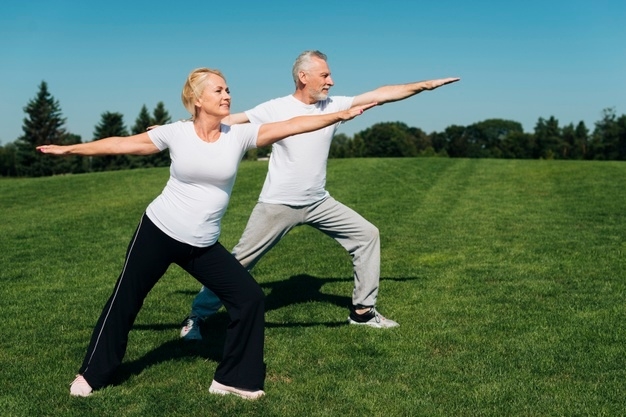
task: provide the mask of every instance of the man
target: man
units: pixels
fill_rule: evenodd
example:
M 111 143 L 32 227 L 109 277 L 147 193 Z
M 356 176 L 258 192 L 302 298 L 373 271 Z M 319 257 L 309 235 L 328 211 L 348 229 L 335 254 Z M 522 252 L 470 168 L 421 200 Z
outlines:
M 399 324 L 381 315 L 376 308 L 380 275 L 380 245 L 378 229 L 356 212 L 332 198 L 325 189 L 327 160 L 332 139 L 339 124 L 313 132 L 293 136 L 273 145 L 266 179 L 257 203 L 252 212 L 242 236 L 232 252 L 242 265 L 249 270 L 294 227 L 304 224 L 314 227 L 339 242 L 351 255 L 353 264 L 354 286 L 348 323 L 379 328 L 393 328 Z M 430 90 L 458 81 L 460 78 L 449 78 L 381 87 L 354 97 L 328 96 L 330 88 L 334 85 L 325 54 L 318 51 L 304 51 L 295 61 L 292 72 L 296 91 L 290 95 L 265 102 L 246 112 L 231 115 L 222 122 L 226 124 L 275 122 L 300 115 L 333 112 L 372 102 L 382 104 L 405 99 L 426 90 Z M 221 308 L 221 301 L 204 286 L 194 300 L 190 315 L 184 321 L 180 336 L 186 340 L 201 340 L 199 328 L 201 321 Z

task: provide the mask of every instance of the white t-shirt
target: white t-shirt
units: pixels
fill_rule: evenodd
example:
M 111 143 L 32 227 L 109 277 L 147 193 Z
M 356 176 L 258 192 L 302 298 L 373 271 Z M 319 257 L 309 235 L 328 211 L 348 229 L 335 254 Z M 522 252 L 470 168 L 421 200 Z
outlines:
M 152 201 L 146 210 L 146 214 L 157 227 L 173 239 L 197 247 L 206 247 L 215 243 L 219 237 L 221 220 L 226 210 L 235 180 L 239 163 L 246 151 L 256 147 L 259 124 L 248 124 L 229 126 L 221 124 L 221 136 L 216 142 L 208 143 L 198 137 L 192 121 L 180 121 L 174 123 L 163 125 L 148 132 L 149 137 L 160 151 L 169 148 L 171 161 L 170 177 L 161 194 Z
M 292 136 L 273 144 L 269 164 L 268 172 L 259 198 L 259 202 L 300 206 L 311 204 L 328 196 L 328 192 L 325 189 L 327 159 L 333 136 L 340 124 L 338 123 L 316 131 Z M 265 102 L 245 112 L 251 123 L 265 123 L 281 121 L 298 116 L 324 114 L 349 109 L 353 101 L 354 97 L 334 96 L 310 105 L 302 102 L 290 95 Z

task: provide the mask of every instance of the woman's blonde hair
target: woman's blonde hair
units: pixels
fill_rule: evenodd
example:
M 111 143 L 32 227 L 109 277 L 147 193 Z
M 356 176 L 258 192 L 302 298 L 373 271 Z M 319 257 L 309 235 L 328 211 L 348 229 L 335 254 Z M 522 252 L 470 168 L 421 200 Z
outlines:
M 205 87 L 205 81 L 209 74 L 216 75 L 226 80 L 223 74 L 219 70 L 202 67 L 195 69 L 189 74 L 183 88 L 181 96 L 182 100 L 184 106 L 191 115 L 193 119 L 196 115 L 196 109 L 195 102 L 202 94 Z

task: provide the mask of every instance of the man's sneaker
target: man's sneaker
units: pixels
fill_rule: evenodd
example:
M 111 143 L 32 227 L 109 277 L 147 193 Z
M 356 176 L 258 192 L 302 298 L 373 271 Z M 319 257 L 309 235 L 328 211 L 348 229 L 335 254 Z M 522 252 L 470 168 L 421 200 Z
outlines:
M 248 400 L 255 400 L 265 395 L 265 393 L 263 390 L 251 391 L 228 386 L 221 384 L 214 380 L 213 380 L 211 385 L 208 391 L 213 394 L 223 395 L 227 395 L 232 394 Z
M 188 317 L 183 321 L 183 325 L 180 333 L 180 337 L 187 341 L 194 341 L 194 340 L 198 341 L 202 340 L 202 336 L 200 331 L 200 327 L 201 321 L 198 317 Z
M 73 396 L 86 397 L 92 394 L 93 389 L 84 378 L 83 376 L 79 374 L 71 384 L 70 389 L 70 395 Z
M 400 326 L 397 322 L 386 318 L 379 313 L 373 306 L 369 311 L 363 314 L 358 314 L 354 311 L 351 311 L 348 320 L 349 324 L 364 325 L 376 328 L 390 328 Z

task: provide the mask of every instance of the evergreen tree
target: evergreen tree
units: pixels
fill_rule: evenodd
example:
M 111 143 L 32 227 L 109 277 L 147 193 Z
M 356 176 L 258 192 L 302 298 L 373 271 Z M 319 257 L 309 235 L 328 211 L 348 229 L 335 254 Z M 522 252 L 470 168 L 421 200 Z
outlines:
M 17 175 L 16 166 L 16 147 L 15 143 L 10 143 L 4 146 L 0 146 L 0 176 L 5 177 L 13 177 Z
M 536 145 L 535 158 L 552 159 L 562 157 L 562 153 L 563 147 L 561 135 L 561 130 L 558 125 L 558 120 L 552 116 L 547 120 L 539 118 L 535 128 L 535 135 Z
M 594 159 L 611 160 L 626 160 L 626 114 L 618 118 L 614 108 L 608 108 L 603 111 L 603 119 L 597 122 L 592 137 L 591 150 Z
M 77 157 L 73 157 L 69 160 L 61 158 L 50 158 L 36 151 L 36 146 L 47 144 L 66 144 L 77 139 L 80 143 L 80 137 L 68 134 L 64 128 L 65 120 L 62 116 L 59 103 L 49 93 L 47 83 L 43 80 L 39 86 L 39 90 L 35 98 L 29 101 L 24 110 L 28 117 L 24 118 L 22 129 L 24 134 L 16 140 L 15 169 L 18 176 L 42 176 L 72 172 L 70 169 L 76 162 Z
M 574 148 L 572 152 L 573 159 L 574 158 L 586 159 L 588 156 L 588 151 L 590 139 L 589 130 L 583 121 L 580 121 L 575 129 L 574 136 Z
M 171 122 L 171 117 L 165 108 L 163 102 L 158 102 L 155 108 L 154 108 L 151 120 L 151 125 L 162 125 L 167 124 Z M 167 149 L 158 153 L 151 155 L 145 157 L 147 166 L 160 167 L 166 167 L 170 165 L 170 160 L 169 151 Z
M 146 131 L 148 127 L 154 124 L 151 117 L 145 104 L 142 107 L 134 125 L 131 130 L 131 134 L 134 135 L 142 133 Z
M 165 108 L 163 102 L 158 102 L 153 112 L 152 123 L 155 125 L 161 125 L 166 124 L 171 122 L 171 117 Z
M 101 120 L 99 125 L 97 125 L 93 134 L 95 140 L 110 137 L 120 137 L 129 136 L 123 121 L 123 115 L 119 113 L 106 112 L 101 115 Z M 99 156 L 89 158 L 91 171 L 101 171 L 126 169 L 131 168 L 132 164 L 128 155 L 112 155 L 110 156 Z
M 154 125 L 152 117 L 151 117 L 145 104 L 142 107 L 133 127 L 131 129 L 131 134 L 134 135 L 142 133 L 147 131 L 147 128 Z M 130 156 L 129 154 L 128 158 L 130 162 L 130 168 L 151 167 L 155 166 L 155 165 L 152 159 L 153 158 L 158 155 L 138 156 Z

